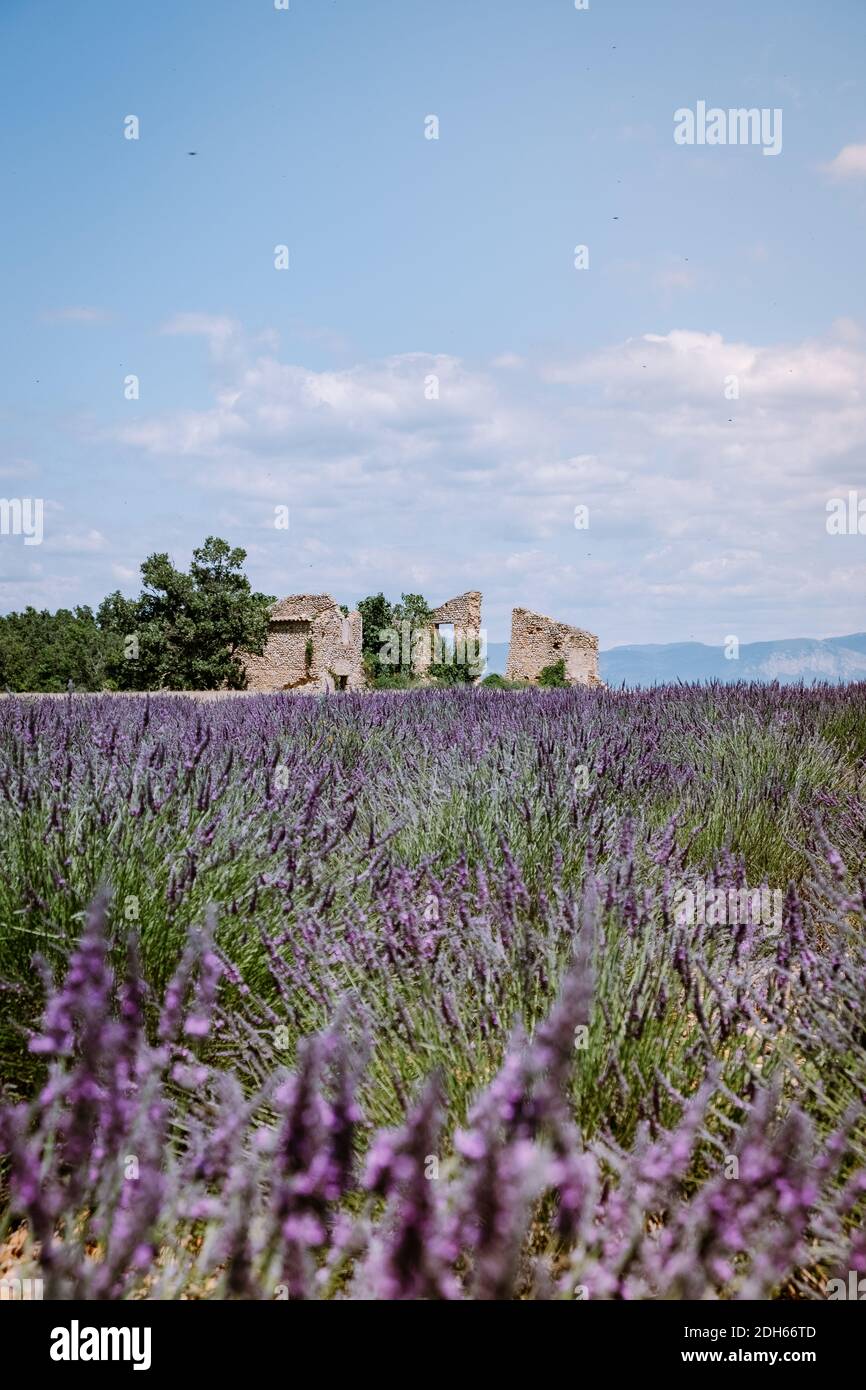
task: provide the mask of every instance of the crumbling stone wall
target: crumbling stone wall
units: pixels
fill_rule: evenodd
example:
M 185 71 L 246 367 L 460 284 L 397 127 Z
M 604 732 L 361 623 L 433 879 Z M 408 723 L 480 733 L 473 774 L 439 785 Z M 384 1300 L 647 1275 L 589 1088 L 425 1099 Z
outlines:
M 249 690 L 272 691 L 294 690 L 317 693 L 338 689 L 360 690 L 365 685 L 362 655 L 362 622 L 360 613 L 352 612 L 346 618 L 331 595 L 300 595 L 284 598 L 271 608 L 268 638 L 262 656 L 247 654 L 244 659 Z
M 357 690 L 366 687 L 362 649 L 362 618 L 357 610 L 345 616 L 331 595 L 297 595 L 280 600 L 271 610 L 268 639 L 262 656 L 245 656 L 249 691 L 300 691 L 316 693 L 338 689 Z M 598 638 L 590 633 L 520 607 L 512 611 L 512 626 L 506 675 L 509 680 L 536 682 L 543 669 L 563 659 L 569 684 L 600 687 L 598 671 Z M 412 642 L 415 671 L 421 677 L 438 655 L 434 640 L 439 626 L 453 625 L 455 646 L 471 658 L 477 654 L 481 625 L 481 592 L 471 591 L 448 600 L 432 611 L 428 630 L 430 641 L 419 649 Z
M 598 675 L 598 638 L 591 633 L 522 608 L 512 610 L 512 624 L 506 674 L 508 680 L 536 682 L 543 668 L 564 660 L 567 681 L 572 685 L 599 686 L 603 684 Z
M 342 689 L 353 690 L 362 689 L 366 683 L 363 665 L 362 642 L 362 617 L 356 610 L 345 616 L 338 606 L 334 605 L 319 616 L 312 626 L 313 649 L 312 674 L 324 690 Z
M 481 626 L 482 593 L 476 591 L 469 591 L 444 602 L 432 611 L 430 617 L 429 640 L 420 651 L 413 651 L 413 663 L 416 674 L 422 676 L 429 666 L 439 659 L 439 648 L 436 642 L 439 626 L 444 625 L 454 625 L 453 645 L 458 660 L 468 659 L 472 660 L 478 655 Z

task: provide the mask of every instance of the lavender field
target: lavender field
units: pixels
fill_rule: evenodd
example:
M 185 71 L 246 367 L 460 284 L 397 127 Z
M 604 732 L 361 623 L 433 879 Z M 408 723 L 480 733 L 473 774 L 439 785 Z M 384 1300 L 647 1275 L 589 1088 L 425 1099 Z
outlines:
M 0 1085 L 0 1277 L 41 1277 L 47 1299 L 828 1299 L 866 1265 L 866 685 L 804 688 L 740 684 L 631 692 L 450 690 L 321 698 L 264 695 L 202 704 L 176 697 L 0 701 Z

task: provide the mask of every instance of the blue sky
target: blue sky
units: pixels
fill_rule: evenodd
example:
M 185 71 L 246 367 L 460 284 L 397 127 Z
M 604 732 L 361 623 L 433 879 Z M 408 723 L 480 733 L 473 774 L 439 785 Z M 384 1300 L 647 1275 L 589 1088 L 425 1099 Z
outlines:
M 95 603 L 113 587 L 134 593 L 144 555 L 167 549 L 179 564 L 211 532 L 247 547 L 253 583 L 269 593 L 328 592 L 347 602 L 374 591 L 421 590 L 432 603 L 480 587 L 491 641 L 507 638 L 511 605 L 527 605 L 598 632 L 603 647 L 625 642 L 833 635 L 866 628 L 866 535 L 827 535 L 826 501 L 866 485 L 866 7 L 861 0 L 620 3 L 541 0 L 293 0 L 287 13 L 268 0 L 175 0 L 136 6 L 89 0 L 63 6 L 6 0 L 0 6 L 0 106 L 4 192 L 0 361 L 0 483 L 4 496 L 44 498 L 43 544 L 0 535 L 1 609 Z M 703 100 L 710 106 L 782 109 L 783 148 L 775 157 L 754 146 L 677 146 L 672 113 Z M 274 528 L 274 507 L 290 508 L 289 531 Z M 289 270 L 274 269 L 276 245 L 289 246 Z M 139 399 L 124 399 L 126 375 L 139 377 Z M 589 529 L 574 529 L 576 505 L 589 507 Z M 124 139 L 126 116 L 138 116 L 140 139 Z M 589 247 L 589 268 L 574 268 L 575 245 Z M 424 139 L 427 116 L 439 118 L 439 140 Z

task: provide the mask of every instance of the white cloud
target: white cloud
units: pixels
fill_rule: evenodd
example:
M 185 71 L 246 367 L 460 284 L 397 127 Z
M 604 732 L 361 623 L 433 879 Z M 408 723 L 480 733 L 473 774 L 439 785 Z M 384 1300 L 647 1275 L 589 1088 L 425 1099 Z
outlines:
M 847 144 L 823 169 L 832 177 L 838 180 L 847 180 L 866 179 L 866 144 Z
M 204 336 L 212 341 L 219 342 L 240 332 L 240 325 L 234 320 L 226 316 L 220 316 L 192 312 L 176 314 L 161 327 L 160 332 L 170 335 Z
M 212 507 L 242 518 L 255 549 L 255 583 L 269 592 L 288 593 L 312 585 L 351 600 L 368 591 L 419 588 L 434 602 L 473 586 L 483 589 L 492 641 L 507 635 L 508 609 L 522 603 L 598 631 L 603 645 L 630 640 L 668 640 L 697 629 L 709 641 L 736 630 L 743 640 L 864 626 L 856 557 L 826 534 L 826 499 L 863 484 L 866 443 L 866 350 L 850 326 L 838 325 L 827 338 L 771 346 L 726 340 L 719 333 L 682 329 L 646 334 L 570 360 L 538 365 L 509 358 L 505 376 L 446 355 L 412 353 L 320 372 L 260 351 L 232 326 L 233 355 L 219 358 L 223 332 L 206 330 L 222 374 L 210 409 L 154 416 L 124 426 L 115 437 L 184 483 L 217 497 Z M 275 502 L 291 507 L 291 532 L 269 534 L 262 521 Z M 575 505 L 590 507 L 590 529 L 574 530 Z M 424 394 L 431 375 L 439 380 L 438 400 Z M 729 400 L 725 388 L 734 378 L 740 395 Z
M 101 324 L 109 322 L 112 316 L 109 311 L 91 306 L 70 306 L 48 311 L 41 316 L 47 322 L 66 322 L 90 325 Z
M 44 545 L 46 549 L 54 552 L 68 554 L 76 554 L 97 553 L 102 551 L 107 547 L 108 543 L 104 535 L 96 529 L 78 532 L 66 532 L 55 535 L 51 534 L 50 528 L 46 525 Z

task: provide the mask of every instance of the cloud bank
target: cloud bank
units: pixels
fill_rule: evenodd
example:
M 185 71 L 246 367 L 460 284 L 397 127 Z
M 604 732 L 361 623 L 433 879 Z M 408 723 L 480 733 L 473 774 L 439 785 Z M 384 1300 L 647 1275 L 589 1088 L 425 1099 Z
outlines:
M 86 518 L 46 501 L 46 544 L 14 557 L 22 575 L 3 584 L 6 603 L 82 601 L 82 574 L 100 594 L 117 584 L 134 589 L 138 564 L 153 549 L 170 549 L 179 564 L 209 532 L 247 547 L 255 586 L 274 594 L 327 590 L 348 603 L 369 592 L 421 591 L 434 603 L 468 588 L 482 589 L 490 640 L 507 639 L 511 605 L 524 604 L 599 632 L 603 647 L 630 642 L 834 635 L 866 628 L 866 536 L 827 534 L 827 500 L 866 486 L 866 342 L 856 323 L 843 320 L 823 338 L 770 346 L 725 339 L 718 333 L 682 328 L 643 334 L 589 354 L 530 359 L 507 352 L 483 364 L 448 355 L 413 352 L 324 371 L 283 359 L 274 333 L 250 336 L 231 318 L 185 312 L 161 330 L 191 339 L 184 351 L 208 354 L 211 399 L 201 410 L 141 411 L 131 423 L 88 426 L 93 447 L 120 461 L 115 488 L 92 495 Z M 125 507 L 124 490 L 134 483 L 160 499 L 163 511 L 137 523 Z M 52 555 L 77 553 L 82 573 L 53 577 Z M 289 507 L 289 531 L 275 528 L 275 508 Z M 589 527 L 576 529 L 575 508 L 588 508 Z

